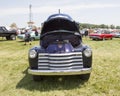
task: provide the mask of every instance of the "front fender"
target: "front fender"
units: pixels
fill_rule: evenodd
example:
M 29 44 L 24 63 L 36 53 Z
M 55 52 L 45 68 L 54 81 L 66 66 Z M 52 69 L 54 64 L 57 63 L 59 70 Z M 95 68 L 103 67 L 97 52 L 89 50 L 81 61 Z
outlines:
M 32 48 L 31 48 L 28 53 L 28 57 L 30 69 L 37 69 L 38 67 L 38 55 L 39 53 L 44 51 L 41 47 L 37 46 Z M 29 53 L 31 50 L 35 50 L 37 53 L 36 57 L 34 58 L 30 58 Z
M 88 68 L 92 67 L 92 53 L 90 57 L 86 57 L 84 53 L 84 50 L 88 48 L 90 48 L 92 50 L 89 46 L 85 45 L 82 52 L 83 60 L 83 66 L 84 68 Z

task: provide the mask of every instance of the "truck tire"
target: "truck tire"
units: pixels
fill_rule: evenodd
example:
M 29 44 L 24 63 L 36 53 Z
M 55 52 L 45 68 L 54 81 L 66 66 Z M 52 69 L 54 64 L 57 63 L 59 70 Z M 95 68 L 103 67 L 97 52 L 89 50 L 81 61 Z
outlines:
M 10 38 L 10 40 L 16 40 L 16 35 L 11 35 Z
M 6 39 L 9 40 L 10 40 L 10 36 L 6 36 Z

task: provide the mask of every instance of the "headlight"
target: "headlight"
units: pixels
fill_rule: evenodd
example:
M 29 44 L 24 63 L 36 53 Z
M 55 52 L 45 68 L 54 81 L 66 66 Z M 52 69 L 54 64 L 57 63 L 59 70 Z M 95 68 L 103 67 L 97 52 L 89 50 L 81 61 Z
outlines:
M 84 54 L 86 57 L 90 57 L 92 54 L 92 50 L 89 48 L 88 48 L 84 50 Z
M 30 50 L 29 53 L 29 57 L 31 58 L 35 58 L 37 56 L 37 52 L 34 50 Z

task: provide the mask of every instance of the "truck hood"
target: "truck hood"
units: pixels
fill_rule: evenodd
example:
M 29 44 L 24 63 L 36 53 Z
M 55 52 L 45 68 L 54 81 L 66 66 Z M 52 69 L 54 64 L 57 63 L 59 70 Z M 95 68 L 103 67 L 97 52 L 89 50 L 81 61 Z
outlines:
M 54 14 L 48 17 L 48 18 L 43 24 L 41 31 L 41 36 L 44 34 L 48 33 L 52 31 L 59 30 L 65 30 L 73 32 L 79 32 L 79 24 L 74 21 L 71 17 L 65 14 Z

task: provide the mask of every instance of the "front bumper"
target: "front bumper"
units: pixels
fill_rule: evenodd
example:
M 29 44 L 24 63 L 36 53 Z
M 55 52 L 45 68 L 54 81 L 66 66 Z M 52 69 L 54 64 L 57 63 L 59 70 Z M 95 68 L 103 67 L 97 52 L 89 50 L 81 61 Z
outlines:
M 91 73 L 91 70 L 93 69 L 89 68 L 83 68 L 81 69 L 76 69 L 72 70 L 74 69 L 70 70 L 38 70 L 28 69 L 28 73 L 32 75 L 75 75 L 86 74 Z

